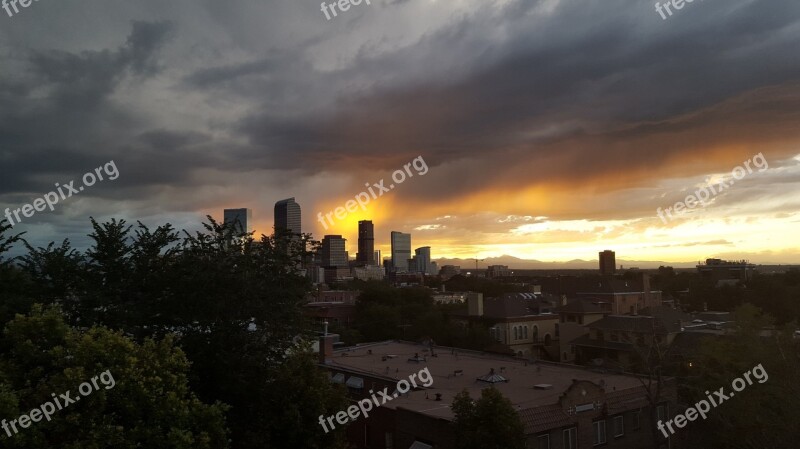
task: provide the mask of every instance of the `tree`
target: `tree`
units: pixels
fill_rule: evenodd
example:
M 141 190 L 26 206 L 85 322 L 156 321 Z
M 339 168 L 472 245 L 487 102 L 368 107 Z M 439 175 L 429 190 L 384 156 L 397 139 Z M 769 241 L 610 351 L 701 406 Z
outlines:
M 707 419 L 694 422 L 685 429 L 687 439 L 700 447 L 712 449 L 732 448 L 751 449 L 767 447 L 794 447 L 800 438 L 800 414 L 796 406 L 800 399 L 800 386 L 797 381 L 800 376 L 800 342 L 792 335 L 797 326 L 793 324 L 781 327 L 773 327 L 773 318 L 751 304 L 745 304 L 735 310 L 736 329 L 734 333 L 709 340 L 702 347 L 694 370 L 696 375 L 689 378 L 689 395 L 684 401 L 690 405 L 707 398 L 706 391 L 713 393 L 723 386 L 725 394 L 733 393 L 732 382 L 757 366 L 761 366 L 768 377 L 757 381 L 754 374 L 750 376 L 753 383 L 712 409 L 707 415 Z
M 525 445 L 525 439 L 524 426 L 511 401 L 504 397 L 497 389 L 491 387 L 482 390 L 480 399 L 473 401 L 468 391 L 464 390 L 455 396 L 452 407 L 455 416 L 454 423 L 456 438 L 456 446 L 460 449 L 523 449 Z
M 23 233 L 7 235 L 11 227 L 4 218 L 0 222 L 0 323 L 4 323 L 14 317 L 15 313 L 26 313 L 30 308 L 32 302 L 28 292 L 32 285 L 29 278 L 22 273 L 13 263 L 14 258 L 8 258 L 6 254 L 16 243 L 22 240 Z
M 274 409 L 281 410 L 280 419 L 256 409 L 252 410 L 254 416 L 253 429 L 258 429 L 259 434 L 266 434 L 270 440 L 262 447 L 270 448 L 342 449 L 347 447 L 344 436 L 345 428 L 340 427 L 327 434 L 318 423 L 319 416 L 330 416 L 339 411 L 346 410 L 350 404 L 347 398 L 347 390 L 343 385 L 330 382 L 327 372 L 321 371 L 317 365 L 316 355 L 310 352 L 310 346 L 300 346 L 285 360 L 283 364 L 273 371 L 262 390 L 267 395 L 263 402 Z
M 59 395 L 69 391 L 72 398 L 80 397 L 80 401 L 55 411 L 50 421 L 42 420 L 9 437 L 4 431 L 0 436 L 4 441 L 2 446 L 14 449 L 40 449 L 56 447 L 68 449 L 97 449 L 109 447 L 128 449 L 143 447 L 161 449 L 215 449 L 228 447 L 224 416 L 225 406 L 221 404 L 208 405 L 201 403 L 189 389 L 186 375 L 189 365 L 182 351 L 176 348 L 171 337 L 158 341 L 148 339 L 141 346 L 119 333 L 95 326 L 82 333 L 65 324 L 59 310 L 35 305 L 30 316 L 19 316 L 6 325 L 0 345 L 0 415 L 10 421 L 53 400 L 53 394 Z M 103 373 L 102 382 L 87 395 L 78 392 L 78 386 Z

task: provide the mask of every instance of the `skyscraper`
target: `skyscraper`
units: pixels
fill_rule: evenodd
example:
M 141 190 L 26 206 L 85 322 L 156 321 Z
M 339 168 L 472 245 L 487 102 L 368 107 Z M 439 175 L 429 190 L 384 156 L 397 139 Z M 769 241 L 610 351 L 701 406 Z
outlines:
M 348 258 L 346 250 L 346 240 L 340 235 L 325 235 L 322 241 L 321 251 L 322 265 L 324 267 L 348 267 Z
M 224 224 L 233 227 L 235 235 L 252 232 L 252 210 L 245 208 L 239 209 L 224 209 Z
M 394 271 L 403 272 L 408 271 L 408 261 L 411 255 L 411 235 L 409 234 L 396 231 L 391 231 L 391 260 Z
M 275 230 L 283 229 L 287 230 L 296 235 L 301 233 L 301 209 L 299 204 L 295 202 L 295 198 L 293 197 L 276 202 L 274 208 L 274 222 Z
M 431 248 L 428 246 L 424 247 L 420 247 L 415 250 L 416 270 L 414 271 L 421 272 L 427 274 L 431 274 Z
M 616 269 L 615 252 L 610 250 L 606 250 L 599 253 L 599 267 L 601 275 L 612 275 L 615 273 Z
M 361 263 L 367 265 L 376 265 L 376 262 L 374 258 L 374 226 L 371 220 L 364 220 L 358 222 L 358 250 L 356 260 Z

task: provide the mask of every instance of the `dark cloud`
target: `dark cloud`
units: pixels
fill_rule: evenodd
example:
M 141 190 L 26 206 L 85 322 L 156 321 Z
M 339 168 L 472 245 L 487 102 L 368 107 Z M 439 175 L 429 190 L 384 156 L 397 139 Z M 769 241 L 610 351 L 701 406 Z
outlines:
M 99 21 L 78 28 L 56 8 L 39 8 L 0 32 L 4 69 L 0 74 L 0 205 L 17 205 L 29 197 L 113 159 L 121 172 L 119 180 L 86 193 L 86 211 L 98 214 L 165 214 L 211 208 L 261 194 L 265 211 L 278 196 L 307 195 L 307 203 L 352 196 L 365 180 L 376 181 L 422 154 L 431 172 L 404 185 L 391 200 L 393 214 L 444 214 L 452 208 L 467 220 L 450 222 L 436 233 L 457 229 L 475 233 L 507 232 L 516 225 L 485 221 L 513 214 L 569 219 L 636 219 L 682 195 L 682 190 L 663 192 L 662 181 L 725 171 L 761 150 L 776 162 L 796 154 L 800 114 L 799 3 L 795 0 L 696 2 L 663 21 L 650 4 L 618 0 L 535 0 L 442 2 L 380 1 L 327 22 L 315 5 L 290 2 L 243 0 L 234 7 L 210 0 L 129 3 L 88 0 Z M 745 202 L 775 194 L 769 185 L 755 181 L 720 200 Z M 40 219 L 57 234 L 74 232 L 74 217 L 54 213 Z M 547 206 L 514 199 L 525 189 L 547 190 Z M 795 184 L 792 174 L 770 178 L 787 186 Z M 794 205 L 773 203 L 771 213 L 781 213 Z M 69 23 L 70 36 L 52 38 Z M 435 221 L 415 216 L 418 227 Z

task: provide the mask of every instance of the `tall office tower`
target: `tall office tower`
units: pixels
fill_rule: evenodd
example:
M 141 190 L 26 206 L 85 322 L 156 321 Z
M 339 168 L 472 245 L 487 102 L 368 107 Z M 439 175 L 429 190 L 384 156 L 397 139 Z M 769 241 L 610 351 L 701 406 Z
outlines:
M 613 275 L 616 271 L 615 252 L 610 250 L 606 250 L 599 253 L 599 267 L 601 275 Z
M 340 235 L 325 235 L 322 241 L 321 251 L 322 263 L 322 267 L 348 267 L 348 258 L 346 250 L 346 240 Z
M 379 250 L 375 250 L 374 253 L 374 257 L 375 265 L 378 266 L 382 266 L 382 262 L 381 251 Z
M 374 256 L 374 226 L 371 220 L 364 220 L 358 222 L 358 250 L 356 259 L 357 261 L 366 265 L 375 265 L 376 263 Z
M 235 227 L 234 235 L 235 234 L 247 233 L 252 232 L 252 209 L 242 208 L 240 209 L 224 209 L 224 224 Z
M 397 272 L 406 272 L 408 269 L 408 261 L 411 256 L 411 235 L 409 234 L 396 231 L 391 231 L 391 257 L 393 270 Z
M 301 209 L 299 204 L 295 202 L 295 197 L 282 200 L 275 203 L 274 210 L 274 225 L 276 230 L 283 229 L 289 230 L 293 234 L 297 235 L 301 233 Z
M 426 274 L 430 274 L 431 266 L 431 248 L 428 246 L 424 247 L 420 247 L 415 250 L 416 270 L 417 272 L 421 272 Z

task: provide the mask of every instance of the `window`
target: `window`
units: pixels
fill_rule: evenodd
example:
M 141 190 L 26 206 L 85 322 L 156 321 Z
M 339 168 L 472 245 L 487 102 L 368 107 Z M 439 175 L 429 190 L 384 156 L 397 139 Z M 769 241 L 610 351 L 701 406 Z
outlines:
M 517 340 L 518 338 L 518 329 L 515 325 L 513 328 L 514 336 L 514 340 Z
M 642 411 L 638 410 L 632 413 L 632 430 L 636 431 L 640 429 L 640 420 L 641 412 Z
M 538 326 L 533 325 L 533 338 L 534 342 L 538 342 Z
M 621 415 L 613 417 L 614 435 L 615 439 L 616 438 L 624 436 L 624 417 Z
M 385 445 L 386 449 L 392 449 L 394 448 L 393 439 L 393 434 L 390 432 L 386 432 L 385 435 Z
M 558 338 L 559 336 L 559 325 L 557 322 L 555 325 L 555 337 Z
M 657 408 L 657 419 L 660 421 L 667 421 L 668 419 L 668 410 L 666 406 L 667 405 L 658 405 Z
M 546 435 L 539 435 L 537 438 L 537 449 L 550 449 L 550 441 L 549 434 L 544 434 Z
M 563 430 L 563 449 L 577 449 L 577 428 L 575 427 Z
M 524 326 L 524 338 L 527 339 L 528 337 L 528 326 L 526 326 L 528 325 Z
M 600 420 L 602 421 L 597 421 L 593 422 L 593 443 L 595 446 L 606 443 L 606 424 L 605 420 Z

